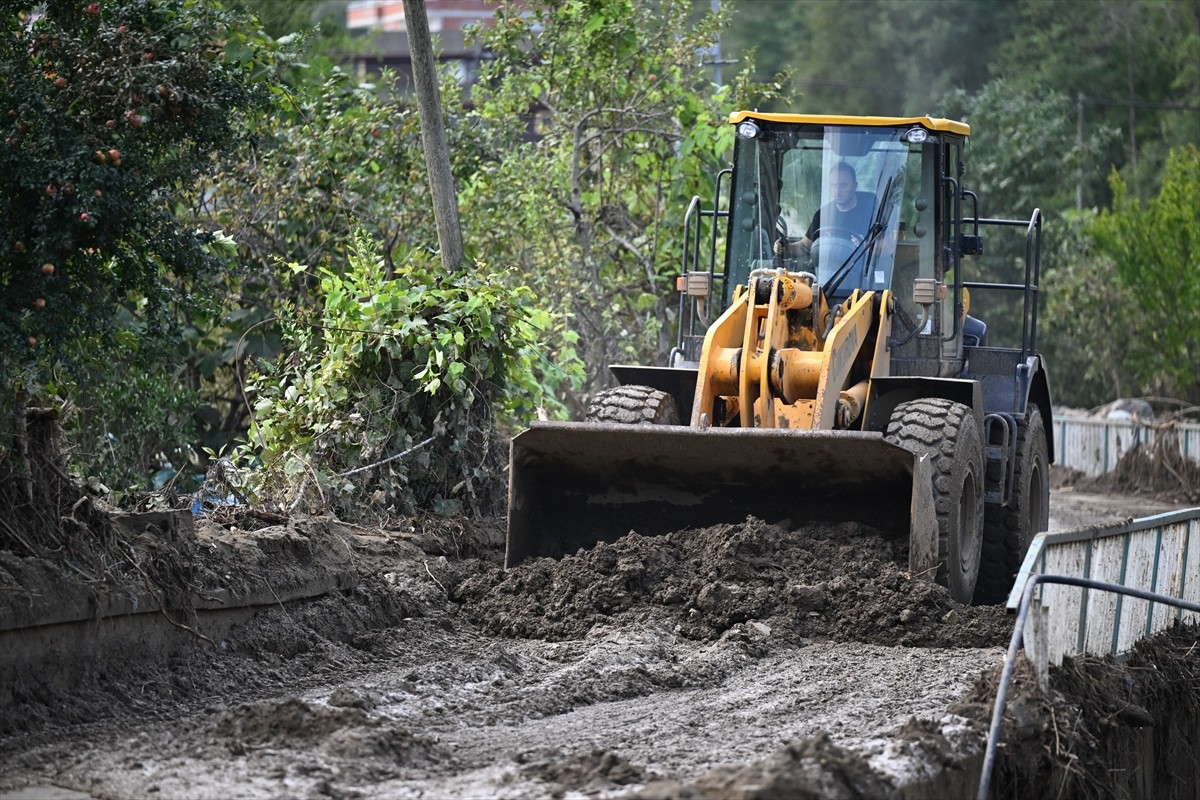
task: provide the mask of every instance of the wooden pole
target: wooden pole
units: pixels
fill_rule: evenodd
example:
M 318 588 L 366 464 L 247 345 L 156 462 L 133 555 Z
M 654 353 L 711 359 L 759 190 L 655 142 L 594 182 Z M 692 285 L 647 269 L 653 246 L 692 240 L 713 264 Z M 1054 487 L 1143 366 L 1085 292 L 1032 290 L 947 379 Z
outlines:
M 425 0 L 404 0 L 405 18 L 410 49 L 423 146 L 434 207 L 434 213 L 443 266 L 450 273 L 463 267 L 464 253 L 456 196 L 441 110 L 436 68 L 426 10 Z

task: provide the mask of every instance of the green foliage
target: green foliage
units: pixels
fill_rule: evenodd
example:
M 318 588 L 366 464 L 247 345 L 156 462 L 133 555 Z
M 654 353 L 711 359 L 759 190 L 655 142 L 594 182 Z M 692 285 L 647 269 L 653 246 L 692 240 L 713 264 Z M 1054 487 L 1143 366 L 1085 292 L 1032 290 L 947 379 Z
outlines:
M 393 254 L 437 239 L 430 212 L 417 111 L 381 94 L 375 85 L 360 85 L 346 72 L 335 68 L 317 83 L 289 88 L 275 86 L 277 106 L 255 121 L 255 141 L 236 161 L 211 176 L 196 194 L 196 219 L 227 231 L 241 246 L 243 259 L 254 266 L 255 279 L 271 281 L 261 288 L 274 297 L 300 293 L 306 286 L 289 285 L 289 275 L 274 275 L 278 259 L 332 268 L 349 249 L 354 228 L 363 227 L 385 243 L 385 257 L 390 265 Z
M 1145 206 L 1130 197 L 1124 178 L 1116 171 L 1110 176 L 1115 201 L 1112 210 L 1069 215 L 1057 235 L 1058 266 L 1048 278 L 1043 318 L 1050 363 L 1058 373 L 1072 376 L 1069 381 L 1058 381 L 1057 401 L 1089 408 L 1122 396 L 1163 396 L 1200 404 L 1200 229 L 1194 212 L 1200 205 L 1200 152 L 1193 146 L 1174 151 L 1168 161 L 1163 186 L 1157 197 Z
M 74 377 L 63 376 L 63 384 L 52 378 L 46 385 L 46 392 L 62 403 L 69 397 L 71 412 L 64 420 L 64 429 L 72 445 L 71 465 L 74 472 L 87 477 L 102 477 L 103 483 L 118 490 L 152 490 L 169 483 L 181 492 L 197 488 L 193 462 L 197 432 L 194 411 L 200 403 L 196 393 L 180 385 L 175 348 L 152 337 L 139 336 L 134 326 L 120 334 L 111 346 L 93 348 L 77 355 L 79 366 Z M 112 365 L 116 362 L 124 365 L 118 380 L 114 380 Z
M 1129 188 L 1123 177 L 1115 171 L 1110 178 L 1114 197 L 1112 210 L 1102 212 L 1090 228 L 1100 255 L 1109 260 L 1124 303 L 1134 310 L 1137 335 L 1122 338 L 1121 367 L 1141 393 L 1169 396 L 1200 404 L 1200 225 L 1196 217 L 1200 204 L 1200 151 L 1193 145 L 1171 152 L 1167 162 L 1162 186 L 1157 196 L 1144 207 L 1129 195 Z
M 1085 3 L 1047 2 L 1043 0 L 1020 0 L 1018 23 L 1001 47 L 994 73 L 1057 90 L 1073 100 L 1082 100 L 1082 122 L 1088 133 L 1098 128 L 1120 128 L 1124 135 L 1106 151 L 1106 161 L 1119 166 L 1133 196 L 1143 200 L 1154 195 L 1169 149 L 1200 141 L 1200 115 L 1195 111 L 1200 92 L 1200 9 L 1195 3 L 1150 0 L 1094 0 Z M 1099 191 L 1089 196 L 1089 204 L 1107 204 L 1103 182 L 1108 168 L 1095 175 Z
M 242 15 L 252 15 L 256 17 L 267 35 L 277 39 L 292 35 L 317 32 L 322 42 L 319 49 L 323 51 L 330 45 L 342 44 L 345 37 L 344 16 L 348 0 L 222 0 L 226 8 Z
M 729 35 L 724 38 L 725 55 L 736 59 L 753 52 L 759 79 L 787 71 L 799 104 L 770 104 L 764 109 L 787 112 L 877 115 L 939 115 L 938 101 L 950 90 L 974 91 L 989 79 L 988 65 L 1017 17 L 1015 0 L 980 2 L 976 0 L 944 0 L 917 2 L 910 0 L 793 0 L 787 3 L 756 0 L 724 0 L 732 15 Z
M 174 215 L 176 196 L 212 165 L 214 154 L 239 142 L 244 111 L 265 99 L 255 85 L 271 62 L 260 41 L 214 4 L 192 0 L 112 0 L 91 4 L 67 0 L 50 0 L 32 17 L 33 3 L 7 3 L 0 24 L 0 123 L 5 139 L 0 152 L 0 203 L 5 219 L 0 231 L 0 383 L 5 411 L 19 407 L 25 397 L 37 397 L 52 371 L 79 377 L 96 361 L 96 347 L 120 346 L 120 331 L 132 329 L 138 338 L 171 335 L 179 309 L 205 300 L 194 280 L 222 267 L 205 247 L 210 235 L 180 222 Z M 9 412 L 0 430 L 11 430 Z M 0 436 L 0 454 L 8 444 Z
M 188 213 L 198 227 L 224 229 L 237 243 L 238 271 L 222 278 L 217 290 L 229 303 L 224 315 L 189 319 L 187 364 L 192 383 L 205 389 L 205 446 L 214 451 L 244 435 L 249 413 L 236 378 L 249 356 L 273 357 L 281 344 L 275 327 L 262 325 L 268 309 L 287 302 L 298 309 L 320 309 L 317 288 L 319 269 L 343 271 L 356 228 L 364 230 L 381 242 L 386 271 L 436 240 L 416 111 L 372 84 L 362 84 L 338 67 L 298 67 L 291 77 L 301 79 L 273 86 L 274 107 L 254 121 L 254 142 L 197 187 Z M 456 125 L 449 134 L 460 163 L 476 150 Z M 307 264 L 311 269 L 297 274 L 281 266 L 291 262 Z
M 468 249 L 505 252 L 521 270 L 543 305 L 563 311 L 579 335 L 591 390 L 606 385 L 608 363 L 659 363 L 673 344 L 673 281 L 682 257 L 682 218 L 692 194 L 712 198 L 712 180 L 733 139 L 724 120 L 734 104 L 755 104 L 764 90 L 741 79 L 735 86 L 714 87 L 709 59 L 723 17 L 710 15 L 693 21 L 687 0 L 637 4 L 628 0 L 576 0 L 560 3 L 501 3 L 494 27 L 480 30 L 481 43 L 492 55 L 473 91 L 478 129 L 508 132 L 487 141 L 479 165 L 465 176 L 461 199 Z M 534 109 L 540 138 L 530 142 L 505 122 Z
M 972 98 L 994 79 L 1037 97 L 1048 91 L 1067 100 L 1061 112 L 1064 125 L 1082 128 L 1080 139 L 1103 143 L 1100 171 L 1085 173 L 1085 207 L 1108 204 L 1105 176 L 1113 163 L 1126 175 L 1132 194 L 1140 199 L 1153 195 L 1169 149 L 1200 140 L 1200 116 L 1195 112 L 1200 91 L 1200 7 L 1196 3 L 1155 0 L 1092 0 L 1084 2 L 941 0 L 796 0 L 786 3 L 751 0 L 725 0 L 733 22 L 722 43 L 724 56 L 736 59 L 752 52 L 761 75 L 788 70 L 794 81 L 799 104 L 769 106 L 770 110 L 821 113 L 955 116 L 958 112 L 945 103 L 957 93 Z M 1048 147 L 1028 162 L 1037 174 L 1050 174 L 1058 167 L 1060 151 Z M 1061 207 L 1039 199 L 1038 206 L 1057 212 Z M 1074 186 L 1080 178 L 1072 173 L 1066 185 Z
M 1041 209 L 1043 224 L 1042 276 L 1052 276 L 1076 256 L 1058 245 L 1069 240 L 1077 247 L 1081 239 L 1070 239 L 1071 224 L 1063 217 L 1074 213 L 1078 193 L 1091 198 L 1094 194 L 1092 177 L 1106 170 L 1105 152 L 1117 134 L 1113 130 L 1091 128 L 1089 136 L 1080 141 L 1073 117 L 1074 103 L 1061 93 L 996 79 L 976 93 L 955 92 L 944 101 L 946 114 L 969 123 L 973 130 L 965 157 L 967 167 L 963 183 L 978 195 L 981 217 L 1028 220 L 1035 208 Z M 989 228 L 983 256 L 969 260 L 968 279 L 1012 284 L 1024 282 L 1025 234 L 1024 228 Z M 1008 292 L 973 292 L 972 313 L 988 321 L 990 343 L 1011 346 L 1020 343 L 1023 306 Z M 1038 345 L 1041 350 L 1053 349 L 1048 329 L 1042 325 Z M 1064 363 L 1055 359 L 1055 377 L 1074 373 L 1059 372 Z
M 994 80 L 975 93 L 955 92 L 943 101 L 948 114 L 972 125 L 966 182 L 985 202 L 984 216 L 1026 216 L 1037 207 L 1052 220 L 1064 210 L 1075 207 L 1077 194 L 1082 191 L 1084 207 L 1096 204 L 1095 176 L 1106 174 L 1108 169 L 1107 152 L 1120 133 L 1113 128 L 1090 126 L 1086 137 L 1080 139 L 1074 114 L 1077 107 L 1070 97 L 1051 88 L 1000 79 Z
M 343 273 L 318 267 L 320 312 L 315 318 L 292 305 L 281 313 L 286 354 L 254 376 L 246 388 L 256 397 L 249 444 L 239 454 L 244 462 L 254 455 L 262 468 L 247 472 L 247 486 L 254 497 L 289 508 L 305 504 L 357 519 L 425 508 L 494 511 L 503 494 L 496 468 L 507 452 L 494 427 L 493 401 L 504 419 L 526 419 L 544 404 L 553 410 L 555 385 L 579 372 L 578 360 L 563 352 L 554 365 L 541 360 L 541 342 L 550 317 L 534 307 L 528 290 L 506 286 L 505 275 L 483 267 L 450 275 L 433 268 L 426 257 L 414 257 L 389 274 L 376 241 L 359 233 Z M 408 457 L 392 457 L 417 446 Z M 309 269 L 295 264 L 290 267 L 299 273 Z
M 1123 377 L 1121 354 L 1128 337 L 1115 332 L 1136 330 L 1129 325 L 1146 323 L 1142 315 L 1130 316 L 1136 309 L 1123 300 L 1121 287 L 1109 278 L 1113 265 L 1097 254 L 1094 242 L 1087 232 L 1098 212 L 1090 210 L 1064 212 L 1048 238 L 1046 260 L 1054 265 L 1044 276 L 1039 327 L 1039 349 L 1047 359 L 1050 369 L 1052 396 L 1055 404 L 1086 408 L 1098 406 L 1117 397 L 1136 393 Z

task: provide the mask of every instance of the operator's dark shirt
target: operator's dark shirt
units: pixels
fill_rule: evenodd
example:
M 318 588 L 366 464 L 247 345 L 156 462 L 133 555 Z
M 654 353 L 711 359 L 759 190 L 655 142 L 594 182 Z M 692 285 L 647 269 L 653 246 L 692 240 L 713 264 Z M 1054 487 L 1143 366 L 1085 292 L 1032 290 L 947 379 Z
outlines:
M 817 232 L 821 227 L 842 229 L 855 234 L 860 238 L 865 238 L 872 220 L 874 201 L 874 195 L 867 192 L 856 192 L 857 204 L 849 211 L 843 212 L 838 209 L 835 202 L 828 203 L 816 212 L 805 236 L 810 240 L 815 240 Z

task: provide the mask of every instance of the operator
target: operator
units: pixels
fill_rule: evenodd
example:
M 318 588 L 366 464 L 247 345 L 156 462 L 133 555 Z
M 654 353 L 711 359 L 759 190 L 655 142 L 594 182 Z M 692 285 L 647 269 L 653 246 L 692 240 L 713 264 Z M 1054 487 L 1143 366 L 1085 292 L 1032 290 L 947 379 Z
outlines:
M 810 249 L 813 242 L 820 234 L 821 230 L 834 231 L 849 238 L 852 245 L 857 246 L 865 238 L 872 220 L 874 197 L 870 192 L 857 192 L 857 179 L 855 169 L 847 162 L 843 161 L 836 164 L 830 174 L 830 186 L 834 199 L 816 211 L 804 236 L 789 245 L 783 236 L 774 242 L 774 252 L 782 255 L 787 247 L 789 255 L 797 255 L 806 260 L 810 257 Z

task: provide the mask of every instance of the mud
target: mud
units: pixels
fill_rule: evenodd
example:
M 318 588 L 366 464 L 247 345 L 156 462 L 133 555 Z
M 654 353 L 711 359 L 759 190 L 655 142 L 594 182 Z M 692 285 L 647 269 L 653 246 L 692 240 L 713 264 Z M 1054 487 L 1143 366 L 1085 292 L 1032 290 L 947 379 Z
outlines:
M 1200 627 L 1175 628 L 1137 644 L 1126 658 L 1087 656 L 1068 660 L 1052 673 L 1050 692 L 1041 692 L 1027 662 L 1019 662 L 1014 674 L 992 786 L 996 797 L 1167 798 L 1194 798 L 1200 777 L 1200 752 L 1195 748 L 1200 731 Z M 990 669 L 951 711 L 973 718 L 995 699 L 997 672 Z
M 741 525 L 721 525 L 651 537 L 632 534 L 557 561 L 545 558 L 506 573 L 493 568 L 469 577 L 453 589 L 452 599 L 463 602 L 468 616 L 490 634 L 552 640 L 581 637 L 598 624 L 632 625 L 651 616 L 665 620 L 679 636 L 699 641 L 712 641 L 738 624 L 766 625 L 775 637 L 792 641 L 812 637 L 898 646 L 984 647 L 1004 645 L 1012 626 L 1002 607 L 965 607 L 953 602 L 947 589 L 901 568 L 907 560 L 904 548 L 868 527 L 854 523 L 806 526 L 795 532 L 751 518 Z
M 936 775 L 947 795 L 970 795 L 990 710 L 987 680 L 997 671 L 1012 625 L 1000 609 L 958 607 L 941 588 L 905 572 L 895 546 L 867 527 L 847 524 L 804 527 L 799 535 L 756 520 L 647 538 L 632 536 L 589 552 L 501 571 L 502 521 L 427 520 L 401 530 L 363 530 L 326 521 L 273 525 L 245 518 L 200 524 L 180 551 L 205 560 L 185 571 L 191 589 L 163 607 L 171 628 L 191 644 L 157 656 L 117 649 L 98 650 L 86 679 L 66 686 L 49 675 L 24 675 L 0 713 L 0 799 L 69 790 L 91 798 L 461 797 L 590 798 L 896 797 Z M 1095 757 L 1084 761 L 1084 720 L 1122 719 L 1122 707 L 1081 700 L 1069 680 L 1054 701 L 1025 700 L 1028 711 L 1002 764 L 1005 793 L 1023 794 L 1046 752 L 1045 776 L 1101 764 L 1107 741 L 1093 733 Z M 348 570 L 356 577 L 311 600 L 264 605 L 248 619 L 218 633 L 195 600 L 219 589 L 243 596 L 300 581 L 307 572 Z M 1134 671 L 1087 683 L 1159 717 L 1161 707 L 1195 708 L 1195 655 L 1181 638 L 1167 682 L 1146 681 Z M 15 606 L 56 595 L 106 594 L 64 570 L 44 572 L 0 559 L 0 603 Z M 1081 492 L 1054 493 L 1052 517 L 1059 525 L 1123 515 L 1119 497 L 1102 506 Z M 1062 738 L 1068 706 L 1088 709 L 1075 715 L 1076 740 Z M 1067 796 L 1095 796 L 1093 784 L 1060 782 Z M 1157 694 L 1113 695 L 1131 677 Z M 1144 498 L 1123 509 L 1138 517 L 1155 505 Z M 1181 758 L 1185 732 L 1176 732 L 1172 757 Z

